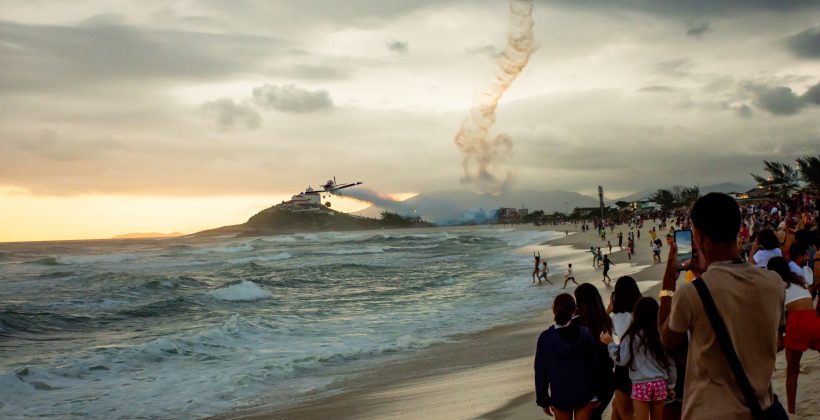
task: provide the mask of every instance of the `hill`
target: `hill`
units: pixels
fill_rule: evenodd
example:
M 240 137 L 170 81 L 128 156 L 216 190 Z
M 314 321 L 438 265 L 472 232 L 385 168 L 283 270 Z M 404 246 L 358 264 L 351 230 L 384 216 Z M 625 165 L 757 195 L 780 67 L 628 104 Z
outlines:
M 226 226 L 195 233 L 193 237 L 201 237 L 225 235 L 256 236 L 303 232 L 338 231 L 426 227 L 434 226 L 432 224 L 415 218 L 403 217 L 393 213 L 383 213 L 379 219 L 356 216 L 328 209 L 321 212 L 300 212 L 270 208 L 253 215 L 245 224 Z
M 701 195 L 713 192 L 729 193 L 744 192 L 754 187 L 750 185 L 742 185 L 729 182 L 699 187 Z M 629 202 L 641 200 L 647 198 L 656 192 L 659 188 L 646 188 L 636 193 L 613 200 L 608 200 L 614 203 L 617 201 L 625 201 Z M 670 189 L 676 186 L 670 186 L 668 187 L 658 187 L 665 189 Z M 685 186 L 677 186 L 682 188 Z

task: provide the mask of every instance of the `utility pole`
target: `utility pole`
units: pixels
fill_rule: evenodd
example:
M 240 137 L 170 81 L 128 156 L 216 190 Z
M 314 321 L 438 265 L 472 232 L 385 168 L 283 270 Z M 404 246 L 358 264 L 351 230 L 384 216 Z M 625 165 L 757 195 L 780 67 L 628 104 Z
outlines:
M 604 217 L 604 192 L 603 187 L 599 185 L 598 187 L 599 201 L 600 211 L 602 220 Z

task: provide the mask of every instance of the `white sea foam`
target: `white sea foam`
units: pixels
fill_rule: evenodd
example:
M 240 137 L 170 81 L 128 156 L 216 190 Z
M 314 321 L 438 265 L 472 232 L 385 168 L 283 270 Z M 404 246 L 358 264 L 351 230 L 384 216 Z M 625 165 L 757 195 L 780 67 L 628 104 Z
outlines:
M 324 250 L 316 251 L 317 254 L 347 255 L 360 254 L 370 254 L 383 253 L 385 248 L 379 247 L 370 247 L 368 248 L 346 249 L 328 250 Z
M 224 246 L 208 247 L 195 250 L 190 252 L 192 254 L 200 254 L 223 253 L 236 253 L 249 252 L 254 251 L 255 248 L 253 246 L 246 244 L 241 244 L 243 245 Z
M 56 261 L 61 264 L 96 264 L 117 263 L 137 259 L 137 255 L 129 253 L 116 253 L 114 254 L 84 255 L 67 255 L 56 257 Z
M 292 236 L 275 236 L 271 237 L 266 237 L 260 238 L 261 241 L 273 243 L 292 243 L 297 242 L 297 238 L 296 238 Z
M 208 294 L 214 298 L 225 301 L 249 301 L 263 299 L 267 299 L 271 297 L 272 293 L 262 288 L 255 283 L 245 280 L 231 286 L 210 291 Z
M 285 252 L 275 254 L 271 255 L 264 255 L 245 257 L 231 259 L 227 260 L 228 263 L 233 264 L 244 264 L 252 262 L 268 262 L 284 260 L 292 258 L 292 254 Z

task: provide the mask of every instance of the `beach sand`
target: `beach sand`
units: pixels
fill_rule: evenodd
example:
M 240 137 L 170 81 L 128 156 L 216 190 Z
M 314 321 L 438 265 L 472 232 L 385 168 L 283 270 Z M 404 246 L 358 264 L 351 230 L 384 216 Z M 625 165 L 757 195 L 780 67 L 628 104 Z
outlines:
M 260 405 L 231 412 L 218 418 L 269 419 L 380 419 L 403 418 L 446 419 L 474 418 L 497 419 L 549 419 L 535 403 L 533 376 L 533 358 L 538 334 L 552 324 L 551 308 L 552 297 L 560 291 L 552 290 L 545 298 L 544 308 L 517 323 L 496 327 L 482 332 L 457 336 L 449 342 L 435 345 L 407 357 L 399 357 L 377 366 L 368 366 L 331 385 L 330 389 L 285 408 Z M 552 286 L 533 287 L 533 292 L 561 288 L 566 262 L 572 262 L 577 281 L 591 283 L 599 288 L 606 305 L 612 287 L 603 285 L 601 270 L 593 268 L 588 246 L 600 246 L 607 254 L 606 243 L 593 232 L 577 232 L 573 225 L 524 228 L 529 229 L 568 231 L 575 233 L 546 243 L 520 249 L 524 259 L 535 249 L 550 263 Z M 632 261 L 627 261 L 626 251 L 614 246 L 611 258 L 616 263 L 609 274 L 614 280 L 621 275 L 633 275 L 646 296 L 657 296 L 665 265 L 652 263 L 648 230 L 649 224 L 645 224 Z M 816 418 L 820 405 L 820 357 L 815 353 L 806 353 L 803 359 L 798 395 L 796 419 Z M 784 377 L 785 362 L 782 351 L 778 356 L 774 381 L 776 391 L 785 405 Z M 571 282 L 565 291 L 571 294 L 575 286 Z M 618 244 L 613 234 L 607 232 L 607 238 Z M 530 273 L 522 273 L 522 281 L 526 281 Z M 627 230 L 624 226 L 621 230 L 626 238 Z

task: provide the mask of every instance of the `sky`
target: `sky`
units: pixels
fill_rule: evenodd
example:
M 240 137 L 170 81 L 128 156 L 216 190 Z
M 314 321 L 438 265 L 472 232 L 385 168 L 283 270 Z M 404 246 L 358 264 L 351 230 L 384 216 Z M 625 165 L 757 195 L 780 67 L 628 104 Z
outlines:
M 102 1 L 3 0 L 0 11 L 0 241 L 100 238 L 131 232 L 186 232 L 244 222 L 250 215 L 335 175 L 341 181 L 363 181 L 368 188 L 389 195 L 463 188 L 462 156 L 453 139 L 477 96 L 493 79 L 508 32 L 508 6 L 505 1 L 477 0 L 397 1 L 331 0 L 271 1 L 264 0 Z M 511 173 L 510 188 L 561 189 L 590 193 L 603 184 L 610 196 L 671 184 L 753 183 L 749 173 L 761 171 L 763 159 L 791 162 L 797 157 L 820 152 L 820 1 L 730 0 L 536 0 L 533 9 L 535 52 L 499 103 L 493 132 L 508 134 L 513 148 L 500 169 Z M 366 204 L 340 199 L 336 208 L 355 211 Z

